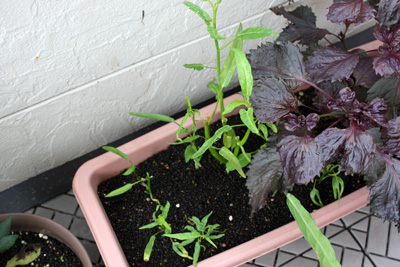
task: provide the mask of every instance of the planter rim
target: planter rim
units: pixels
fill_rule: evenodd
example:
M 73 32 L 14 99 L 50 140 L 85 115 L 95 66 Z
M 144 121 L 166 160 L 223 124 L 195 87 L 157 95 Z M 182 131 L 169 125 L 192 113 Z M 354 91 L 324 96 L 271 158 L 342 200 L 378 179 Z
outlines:
M 128 168 L 130 163 L 109 152 L 107 152 L 81 165 L 73 180 L 73 187 L 74 193 L 96 241 L 105 264 L 110 267 L 118 267 L 129 266 L 109 220 L 97 194 L 97 187 L 101 182 L 118 174 L 123 170 Z M 295 221 L 290 223 L 231 249 L 199 262 L 197 266 L 204 267 L 210 266 L 219 267 L 238 266 L 296 240 L 303 237 Z M 135 165 L 158 152 L 167 148 L 169 142 L 175 142 L 176 125 L 170 123 L 137 138 L 123 145 L 118 148 L 130 157 Z M 368 204 L 368 198 L 369 190 L 364 187 L 340 199 L 340 203 L 334 202 L 316 211 L 311 214 L 320 228 L 363 207 Z M 201 114 L 212 114 L 214 105 L 209 105 L 199 110 Z M 242 96 L 236 94 L 226 98 L 226 103 L 236 100 L 243 100 Z M 358 48 L 367 49 L 376 48 L 379 42 L 372 42 Z M 187 121 L 184 127 L 191 127 L 191 121 Z M 214 116 L 218 118 L 219 108 Z M 152 144 L 150 148 L 145 147 Z M 155 138 L 164 138 L 159 140 Z M 200 125 L 202 120 L 199 120 Z
M 67 245 L 77 256 L 81 261 L 84 267 L 89 267 L 93 266 L 90 258 L 86 250 L 80 241 L 67 229 L 63 226 L 56 222 L 44 217 L 35 214 L 21 213 L 10 213 L 6 214 L 0 214 L 0 223 L 6 219 L 11 215 L 12 217 L 11 229 L 15 231 L 28 231 L 38 233 L 42 233 L 56 239 L 61 242 Z

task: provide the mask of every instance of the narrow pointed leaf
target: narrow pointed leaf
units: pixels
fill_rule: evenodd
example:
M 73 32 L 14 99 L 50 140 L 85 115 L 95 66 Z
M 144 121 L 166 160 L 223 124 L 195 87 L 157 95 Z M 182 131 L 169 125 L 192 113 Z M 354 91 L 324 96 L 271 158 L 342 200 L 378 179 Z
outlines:
M 250 40 L 267 37 L 273 35 L 277 36 L 279 34 L 274 31 L 275 30 L 259 27 L 250 27 L 252 28 L 248 28 L 242 31 L 238 34 L 238 38 L 242 40 Z
M 168 116 L 160 114 L 148 113 L 142 113 L 130 112 L 129 114 L 134 116 L 146 118 L 157 120 L 165 122 L 173 122 L 176 121 L 172 118 Z
M 234 100 L 230 102 L 225 108 L 224 113 L 225 115 L 230 113 L 236 108 L 242 106 L 246 106 L 245 102 L 242 100 Z
M 221 72 L 220 79 L 219 83 L 222 88 L 224 88 L 229 85 L 236 68 L 235 54 L 234 51 L 230 50 L 228 55 L 223 65 L 222 71 Z M 235 38 L 235 39 L 232 44 L 232 47 L 238 49 L 238 50 L 242 50 L 243 42 L 244 41 L 238 38 Z M 242 31 L 242 25 L 241 22 L 236 33 L 236 37 L 237 37 L 238 33 Z
M 222 36 L 218 33 L 218 32 L 216 28 L 215 29 L 212 25 L 208 25 L 207 27 L 207 31 L 209 32 L 211 38 L 215 40 L 223 40 L 227 38 Z
M 225 132 L 227 132 L 232 129 L 229 125 L 226 125 L 217 130 L 213 136 L 205 142 L 203 144 L 193 156 L 192 154 L 192 159 L 197 158 L 205 153 L 206 150 L 211 147 L 216 140 L 221 138 L 222 134 Z
M 15 243 L 19 236 L 17 235 L 8 235 L 1 238 L 0 239 L 0 253 L 2 253 L 14 246 Z
M 127 184 L 125 184 L 125 185 L 115 190 L 114 190 L 105 196 L 108 197 L 112 197 L 120 195 L 128 191 L 132 188 L 133 184 L 131 183 Z
M 0 225 L 0 239 L 4 237 L 9 235 L 10 233 L 11 228 L 12 216 L 10 216 L 12 215 L 8 216 L 6 220 L 3 221 Z
M 253 108 L 249 108 L 248 110 L 242 109 L 239 111 L 240 117 L 242 121 L 250 130 L 252 132 L 255 134 L 259 134 L 259 131 L 256 125 L 256 123 L 254 119 L 253 110 Z
M 129 160 L 129 157 L 124 153 L 118 149 L 114 147 L 108 146 L 103 146 L 102 148 L 107 151 L 111 152 L 117 155 L 126 160 Z
M 253 78 L 250 64 L 247 59 L 245 55 L 241 50 L 231 47 L 231 50 L 234 51 L 235 55 L 235 59 L 237 67 L 238 73 L 239 82 L 240 84 L 242 93 L 245 99 L 247 99 L 251 96 L 253 85 Z
M 329 240 L 325 237 L 317 226 L 314 220 L 305 208 L 301 204 L 299 200 L 292 195 L 293 194 L 287 193 L 287 204 L 301 231 L 307 241 L 311 246 L 317 254 L 320 264 L 325 267 L 341 267 L 340 263 L 336 259 L 336 255 L 334 250 Z
M 147 262 L 150 260 L 151 255 L 155 240 L 156 236 L 154 235 L 152 235 L 149 240 L 145 248 L 144 257 L 144 261 Z
M 200 7 L 195 4 L 192 3 L 187 1 L 182 2 L 191 10 L 195 13 L 209 26 L 212 21 L 212 19 L 211 18 L 206 11 L 205 11 Z
M 238 159 L 230 150 L 225 147 L 222 147 L 219 152 L 219 154 L 232 164 L 239 174 L 244 178 L 246 177 L 243 171 L 240 163 Z
M 199 71 L 203 70 L 206 67 L 202 64 L 196 63 L 192 64 L 184 64 L 184 67 L 187 68 L 193 69 Z

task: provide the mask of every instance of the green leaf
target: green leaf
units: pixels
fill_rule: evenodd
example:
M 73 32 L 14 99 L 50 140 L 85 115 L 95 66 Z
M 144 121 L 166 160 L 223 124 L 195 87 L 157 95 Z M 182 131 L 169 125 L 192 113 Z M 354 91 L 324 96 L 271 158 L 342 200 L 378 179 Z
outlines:
M 6 220 L 3 221 L 0 225 L 0 239 L 4 237 L 9 235 L 10 234 L 11 226 L 12 217 L 13 216 L 9 215 Z
M 332 185 L 334 196 L 335 199 L 339 201 L 342 196 L 344 191 L 344 182 L 342 178 L 338 176 L 333 176 L 332 179 Z
M 184 245 L 183 245 L 178 242 L 173 242 L 172 245 L 173 250 L 181 257 L 191 259 L 193 258 L 189 255 L 188 251 L 184 248 Z
M 210 24 L 212 21 L 211 17 L 209 16 L 207 12 L 206 12 L 200 7 L 195 4 L 192 3 L 187 1 L 182 2 L 191 10 L 195 13 L 208 25 L 210 25 Z
M 219 154 L 232 164 L 239 174 L 244 178 L 246 178 L 246 176 L 243 171 L 240 163 L 238 159 L 230 150 L 225 147 L 223 147 L 219 150 Z
M 186 68 L 193 69 L 199 71 L 203 70 L 203 69 L 207 67 L 202 64 L 198 63 L 194 63 L 192 64 L 184 64 L 185 69 Z
M 182 141 L 171 143 L 168 144 L 173 145 L 177 145 L 186 143 L 190 143 L 198 139 L 199 138 L 201 137 L 199 135 L 195 135 L 193 136 L 189 136 L 182 140 Z
M 231 112 L 236 108 L 240 106 L 246 106 L 246 103 L 242 100 L 234 100 L 232 101 L 226 106 L 223 114 L 225 115 Z
M 229 85 L 234 73 L 236 69 L 235 53 L 232 51 L 230 51 L 223 65 L 223 67 L 221 72 L 219 84 L 220 84 L 221 88 L 224 88 Z M 242 51 L 243 41 L 235 37 L 235 39 L 232 44 L 232 47 Z M 242 29 L 242 25 L 240 22 L 236 35 L 237 36 Z
M 207 88 L 210 89 L 213 93 L 217 95 L 219 90 L 219 85 L 215 83 L 214 84 L 215 79 L 215 77 L 211 83 L 210 81 L 207 85 Z
M 240 154 L 237 158 L 239 161 L 241 168 L 243 168 L 247 166 L 250 162 L 249 160 L 248 162 L 248 158 L 251 158 L 251 154 L 250 153 L 246 153 L 246 157 L 244 154 Z M 229 172 L 235 170 L 235 168 L 232 163 L 228 161 L 226 164 L 226 170 L 229 174 Z
M 34 250 L 26 252 L 24 256 L 22 258 L 20 254 L 15 255 L 14 257 L 7 262 L 6 267 L 13 267 L 23 265 L 27 265 L 29 264 L 38 258 L 41 254 L 41 247 L 36 245 L 32 245 L 34 246 Z
M 144 261 L 147 262 L 151 259 L 150 258 L 155 241 L 156 236 L 154 235 L 152 235 L 149 240 L 149 241 L 146 246 L 144 253 Z
M 233 47 L 229 48 L 235 52 L 235 59 L 238 71 L 238 75 L 239 81 L 243 95 L 247 103 L 252 92 L 253 82 L 253 78 L 250 64 L 247 59 L 245 53 L 240 50 Z
M 260 27 L 252 27 L 242 31 L 238 34 L 238 38 L 242 40 L 249 40 L 267 37 L 271 35 L 279 36 L 278 35 L 278 33 L 271 29 L 264 28 Z
M 195 239 L 201 236 L 201 234 L 197 232 L 184 232 L 186 233 L 169 234 L 165 234 L 162 236 L 164 236 L 177 239 L 180 240 Z
M 158 226 L 161 224 L 157 221 L 154 222 L 140 227 L 139 226 L 139 230 L 146 229 L 150 229 Z
M 9 235 L 2 237 L 0 240 L 0 253 L 2 253 L 6 251 L 12 247 L 13 247 L 15 243 L 19 236 L 17 235 Z
M 299 200 L 289 193 L 286 195 L 287 199 L 287 204 L 301 231 L 307 241 L 317 253 L 320 264 L 325 267 L 333 267 L 340 266 L 340 263 L 336 259 L 335 251 L 333 250 L 332 246 L 329 241 L 322 233 L 316 225 L 314 220 L 304 207 L 301 204 Z
M 136 167 L 133 165 L 125 171 L 122 175 L 127 176 L 133 173 L 134 172 L 135 172 Z
M 165 207 L 162 208 L 162 217 L 165 219 L 167 219 L 168 213 L 170 208 L 170 204 L 168 200 L 165 206 Z
M 176 139 L 180 141 L 182 141 L 182 140 L 179 136 L 180 133 L 183 133 L 184 128 L 183 127 L 183 126 L 190 115 L 190 111 L 188 109 L 180 124 L 179 125 L 178 129 L 176 133 Z
M 278 131 L 278 130 L 275 124 L 267 122 L 266 125 L 275 133 L 279 132 Z
M 209 214 L 202 218 L 201 223 L 203 227 L 203 228 L 207 225 L 209 217 L 211 216 L 213 212 L 211 211 Z
M 157 221 L 158 219 L 159 224 L 160 224 L 165 227 L 165 229 L 169 231 L 170 234 L 171 229 L 170 225 L 166 222 L 165 218 L 161 215 L 159 215 Z
M 184 155 L 185 161 L 186 163 L 189 162 L 192 157 L 197 151 L 196 147 L 193 145 L 191 144 L 187 146 L 185 150 Z
M 176 121 L 172 118 L 168 116 L 160 114 L 148 113 L 139 113 L 131 112 L 128 114 L 139 117 L 148 118 L 165 122 L 173 122 Z
M 126 192 L 131 189 L 134 184 L 130 183 L 129 184 L 125 184 L 125 185 L 119 188 L 114 190 L 106 195 L 106 197 L 112 197 L 120 195 Z
M 129 161 L 129 157 L 124 153 L 118 149 L 114 147 L 108 146 L 103 146 L 102 148 L 107 151 L 111 152 L 119 156 L 124 159 Z
M 250 130 L 252 132 L 255 134 L 259 134 L 259 131 L 256 125 L 254 118 L 253 112 L 253 108 L 249 108 L 248 110 L 242 109 L 239 111 L 240 117 L 242 121 Z
M 207 25 L 207 30 L 210 34 L 210 37 L 215 40 L 223 40 L 228 38 L 221 36 L 218 32 L 216 28 L 215 28 L 211 25 Z
M 204 154 L 207 149 L 211 147 L 214 142 L 221 137 L 224 132 L 227 132 L 232 129 L 229 125 L 226 125 L 217 130 L 212 137 L 211 137 L 203 143 L 203 144 L 193 156 L 192 154 L 192 159 L 198 158 L 199 157 L 203 154 Z
M 269 135 L 267 126 L 264 124 L 258 124 L 258 128 L 260 132 L 261 131 L 265 139 L 268 140 L 268 137 Z
M 199 257 L 201 248 L 200 243 L 200 241 L 199 241 L 195 243 L 195 250 L 193 256 L 193 266 L 196 267 L 197 265 L 197 264 Z
M 324 206 L 321 199 L 319 192 L 319 190 L 315 188 L 313 188 L 310 192 L 310 197 L 313 203 L 318 206 L 321 207 L 323 207 Z

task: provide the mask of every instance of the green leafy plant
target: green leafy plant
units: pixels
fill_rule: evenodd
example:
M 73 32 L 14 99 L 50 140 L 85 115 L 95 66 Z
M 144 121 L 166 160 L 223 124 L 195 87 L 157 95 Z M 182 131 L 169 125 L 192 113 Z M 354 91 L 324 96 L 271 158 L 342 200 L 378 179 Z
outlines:
M 327 267 L 336 267 L 341 265 L 336 259 L 336 255 L 329 240 L 325 237 L 321 231 L 316 225 L 314 220 L 305 208 L 301 204 L 299 200 L 291 194 L 289 192 L 286 196 L 287 205 L 289 208 L 291 213 L 295 219 L 302 233 L 307 241 L 311 246 L 317 254 L 318 259 L 322 266 Z
M 252 40 L 278 34 L 274 30 L 258 27 L 253 27 L 243 30 L 242 24 L 240 24 L 234 37 L 229 40 L 220 34 L 217 28 L 217 13 L 221 0 L 213 2 L 209 0 L 201 0 L 209 3 L 212 9 L 212 14 L 210 15 L 198 5 L 188 1 L 183 2 L 185 5 L 202 19 L 205 25 L 210 37 L 214 41 L 216 54 L 216 62 L 215 66 L 206 66 L 200 63 L 185 64 L 184 67 L 200 71 L 206 69 L 212 69 L 216 71 L 216 76 L 207 86 L 215 95 L 216 100 L 215 109 L 209 118 L 205 118 L 202 122 L 204 126 L 204 136 L 201 136 L 196 132 L 198 123 L 195 116 L 202 117 L 198 110 L 193 110 L 189 99 L 185 96 L 188 103 L 188 108 L 183 120 L 179 123 L 169 116 L 151 113 L 144 113 L 130 112 L 131 115 L 163 121 L 177 124 L 178 128 L 176 135 L 178 141 L 172 144 L 187 144 L 185 155 L 185 161 L 193 160 L 197 169 L 201 164 L 201 157 L 207 150 L 219 161 L 227 165 L 227 171 L 237 170 L 242 177 L 246 177 L 242 168 L 248 165 L 251 160 L 251 154 L 245 151 L 244 146 L 250 134 L 254 133 L 267 141 L 268 135 L 268 129 L 276 132 L 275 125 L 268 123 L 260 123 L 254 118 L 253 109 L 250 104 L 250 100 L 253 84 L 253 79 L 251 71 L 251 67 L 242 49 L 244 40 Z M 229 85 L 236 70 L 244 100 L 231 101 L 225 109 L 223 89 Z M 239 125 L 228 125 L 228 119 L 224 116 L 232 111 L 237 107 L 241 107 L 240 116 L 243 124 Z M 219 106 L 221 113 L 221 120 L 222 126 L 213 135 L 210 131 L 210 125 Z M 234 128 L 244 125 L 248 127 L 246 134 L 241 138 L 235 134 Z M 221 52 L 225 49 L 229 49 L 228 55 L 223 63 L 221 59 Z M 194 125 L 189 129 L 184 128 L 184 124 L 190 118 Z M 223 140 L 223 148 L 215 147 L 215 142 L 222 138 Z M 204 141 L 201 147 L 195 143 L 198 138 Z M 179 138 L 181 134 L 189 135 L 183 139 Z
M 25 265 L 29 264 L 39 257 L 41 253 L 41 249 L 40 245 L 35 244 L 29 245 L 22 248 L 21 251 L 8 261 L 5 267 L 12 267 L 20 265 Z M 10 215 L 7 219 L 0 224 L 0 254 L 8 250 L 14 246 L 19 236 L 20 235 L 14 234 L 10 234 L 11 230 L 12 216 Z
M 131 174 L 133 173 L 138 180 L 139 181 L 137 181 L 133 183 L 128 183 L 112 191 L 105 196 L 108 197 L 114 197 L 122 194 L 128 191 L 135 185 L 139 183 L 144 183 L 146 186 L 146 191 L 149 195 L 151 199 L 152 200 L 158 202 L 158 200 L 154 198 L 151 189 L 151 185 L 150 181 L 153 177 L 148 174 L 150 173 L 146 173 L 146 177 L 140 177 L 136 172 L 136 167 L 126 154 L 119 150 L 119 149 L 109 146 L 103 146 L 104 151 L 105 150 L 113 153 L 130 162 L 131 163 L 131 167 L 126 170 L 122 175 L 126 176 Z
M 0 253 L 2 253 L 11 248 L 15 243 L 18 238 L 18 235 L 16 234 L 10 234 L 11 228 L 11 224 L 12 218 L 11 214 L 7 219 L 0 224 Z
M 152 251 L 155 242 L 156 236 L 162 233 L 169 234 L 171 233 L 171 227 L 166 221 L 170 207 L 170 203 L 168 201 L 165 206 L 163 206 L 159 204 L 157 205 L 156 210 L 152 215 L 154 222 L 151 223 L 143 226 L 138 229 L 149 229 L 153 228 L 158 227 L 159 231 L 151 236 L 146 246 L 144 253 L 144 261 L 149 262 Z
M 335 200 L 340 200 L 343 194 L 344 190 L 344 183 L 343 179 L 338 175 L 340 175 L 339 164 L 328 164 L 326 168 L 323 170 L 321 170 L 321 176 L 316 178 L 314 181 L 313 188 L 310 192 L 310 197 L 314 204 L 320 207 L 324 206 L 321 199 L 319 192 L 319 191 L 316 187 L 317 184 L 321 184 L 321 182 L 330 177 L 332 178 L 332 188 Z
M 193 259 L 193 266 L 196 266 L 200 255 L 201 249 L 202 247 L 205 251 L 206 247 L 200 243 L 205 240 L 217 249 L 217 247 L 212 240 L 221 238 L 225 234 L 218 232 L 219 224 L 208 225 L 208 220 L 212 213 L 211 211 L 210 213 L 201 219 L 194 216 L 188 219 L 195 224 L 196 228 L 190 225 L 186 225 L 184 229 L 188 231 L 183 233 L 171 234 L 166 233 L 164 236 L 169 237 L 173 239 L 181 240 L 183 242 L 174 242 L 174 246 L 180 250 L 186 251 L 185 246 L 186 246 L 196 241 L 194 250 L 193 257 L 188 257 Z

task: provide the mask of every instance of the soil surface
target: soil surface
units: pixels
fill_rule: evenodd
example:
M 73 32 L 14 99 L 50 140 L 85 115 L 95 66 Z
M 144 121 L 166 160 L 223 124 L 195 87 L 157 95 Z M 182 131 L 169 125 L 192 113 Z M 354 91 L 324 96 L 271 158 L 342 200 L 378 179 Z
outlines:
M 34 247 L 41 247 L 41 252 L 39 257 L 27 266 L 44 267 L 52 266 L 57 267 L 83 267 L 83 266 L 78 256 L 67 246 L 63 243 L 53 238 L 46 235 L 30 232 L 25 232 L 15 232 L 12 234 L 18 234 L 19 236 L 14 246 L 8 250 L 2 253 L 0 259 L 0 266 L 5 267 L 7 263 L 7 261 L 14 257 L 14 255 L 18 254 L 22 255 L 29 252 L 34 250 Z
M 212 211 L 213 213 L 209 219 L 209 224 L 220 224 L 220 228 L 226 235 L 221 238 L 212 241 L 218 246 L 217 250 L 207 242 L 201 243 L 206 246 L 206 250 L 201 252 L 200 259 L 204 259 L 252 239 L 292 221 L 293 219 L 286 205 L 285 194 L 279 193 L 268 199 L 266 207 L 260 210 L 251 218 L 251 208 L 249 204 L 248 191 L 245 185 L 246 179 L 242 178 L 235 172 L 226 173 L 225 166 L 216 161 L 210 154 L 206 153 L 201 160 L 202 168 L 195 170 L 193 162 L 185 163 L 184 158 L 185 145 L 169 146 L 168 149 L 157 154 L 137 166 L 138 174 L 144 177 L 147 171 L 154 177 L 151 181 L 151 188 L 154 196 L 164 205 L 169 200 L 171 207 L 166 221 L 171 225 L 172 233 L 178 233 L 185 232 L 184 228 L 188 223 L 188 218 L 195 216 L 200 219 Z M 115 178 L 107 180 L 99 186 L 98 192 L 104 207 L 109 217 L 129 263 L 133 266 L 187 266 L 191 264 L 190 260 L 182 258 L 172 250 L 170 239 L 157 235 L 149 263 L 143 261 L 143 253 L 150 236 L 158 232 L 157 228 L 140 230 L 139 227 L 153 222 L 152 215 L 156 208 L 156 204 L 150 200 L 144 186 L 138 184 L 125 194 L 111 198 L 103 197 L 108 193 L 124 184 L 136 181 L 136 177 L 119 175 Z M 291 193 L 295 195 L 309 212 L 319 208 L 310 201 L 309 193 L 313 184 L 305 186 L 294 186 Z M 345 183 L 345 195 L 358 189 L 365 185 L 362 178 L 355 176 L 342 177 Z M 328 204 L 334 201 L 330 179 L 327 179 L 318 186 L 324 204 Z M 246 152 L 256 151 L 263 142 L 258 139 L 250 139 L 246 144 Z M 229 124 L 240 124 L 237 118 L 229 118 Z M 189 255 L 193 255 L 194 247 L 188 246 Z

